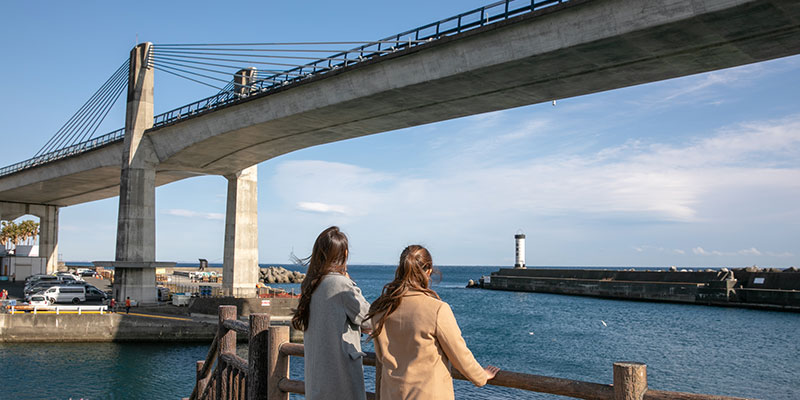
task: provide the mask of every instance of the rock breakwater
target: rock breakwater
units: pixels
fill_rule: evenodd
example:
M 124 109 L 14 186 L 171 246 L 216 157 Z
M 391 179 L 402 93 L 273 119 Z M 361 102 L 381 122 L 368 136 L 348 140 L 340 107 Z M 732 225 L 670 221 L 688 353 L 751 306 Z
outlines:
M 301 272 L 288 270 L 282 267 L 268 267 L 260 270 L 260 274 L 259 281 L 266 283 L 301 283 L 305 278 L 305 274 Z

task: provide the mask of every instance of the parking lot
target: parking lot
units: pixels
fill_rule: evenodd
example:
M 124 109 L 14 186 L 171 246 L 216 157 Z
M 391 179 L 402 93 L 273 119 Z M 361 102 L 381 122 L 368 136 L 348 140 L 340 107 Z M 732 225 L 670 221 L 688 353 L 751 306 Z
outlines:
M 25 284 L 24 280 L 17 280 L 16 282 L 10 281 L 0 281 L 0 290 L 7 290 L 9 300 L 16 300 L 20 304 L 25 301 L 24 296 L 24 288 Z M 110 281 L 105 279 L 100 279 L 92 277 L 84 277 L 83 279 L 89 284 L 108 294 L 111 289 Z M 104 303 L 101 301 L 87 301 L 80 304 L 85 305 L 100 305 Z

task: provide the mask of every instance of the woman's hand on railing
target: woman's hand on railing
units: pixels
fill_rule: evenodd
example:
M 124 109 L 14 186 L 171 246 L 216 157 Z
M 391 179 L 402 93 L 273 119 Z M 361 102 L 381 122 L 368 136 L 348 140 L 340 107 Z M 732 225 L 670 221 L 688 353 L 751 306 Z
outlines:
M 487 381 L 493 379 L 500 370 L 498 367 L 489 365 L 489 366 L 484 367 L 484 371 L 485 371 L 487 377 Z

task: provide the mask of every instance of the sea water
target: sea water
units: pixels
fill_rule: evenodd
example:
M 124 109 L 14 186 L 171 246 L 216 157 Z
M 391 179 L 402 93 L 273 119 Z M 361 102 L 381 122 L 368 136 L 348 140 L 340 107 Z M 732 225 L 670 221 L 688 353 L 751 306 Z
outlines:
M 800 314 L 678 304 L 624 301 L 546 294 L 493 291 L 465 288 L 466 281 L 494 272 L 498 267 L 450 267 L 442 267 L 442 280 L 433 287 L 453 309 L 467 344 L 480 363 L 500 366 L 504 370 L 608 384 L 612 383 L 612 364 L 616 361 L 635 361 L 647 364 L 649 386 L 653 389 L 771 399 L 800 399 L 800 388 L 795 379 L 800 363 Z M 79 344 L 0 344 L 0 399 L 174 399 L 189 396 L 194 384 L 195 362 L 205 358 L 209 344 L 141 343 L 83 343 Z M 348 270 L 370 302 L 380 294 L 382 286 L 393 278 L 394 266 L 351 266 Z M 456 397 L 468 399 L 564 398 L 498 387 L 476 388 L 469 382 L 455 381 Z M 293 379 L 302 379 L 302 358 L 292 358 L 291 372 Z M 366 367 L 367 388 L 374 388 L 374 369 Z M 297 289 L 300 285 L 278 285 Z M 367 342 L 364 349 L 370 351 L 373 347 Z

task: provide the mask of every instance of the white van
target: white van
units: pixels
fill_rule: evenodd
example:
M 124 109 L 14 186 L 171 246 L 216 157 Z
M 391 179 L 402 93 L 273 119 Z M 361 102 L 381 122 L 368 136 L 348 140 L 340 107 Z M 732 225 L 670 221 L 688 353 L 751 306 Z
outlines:
M 85 301 L 86 290 L 84 286 L 72 285 L 68 286 L 54 286 L 47 289 L 43 294 L 45 297 L 53 303 L 70 302 L 73 304 L 77 304 Z

